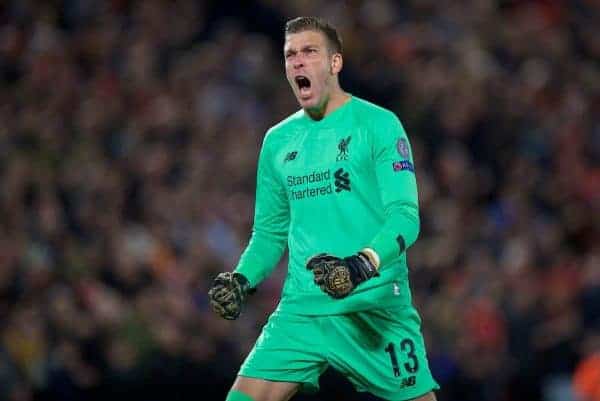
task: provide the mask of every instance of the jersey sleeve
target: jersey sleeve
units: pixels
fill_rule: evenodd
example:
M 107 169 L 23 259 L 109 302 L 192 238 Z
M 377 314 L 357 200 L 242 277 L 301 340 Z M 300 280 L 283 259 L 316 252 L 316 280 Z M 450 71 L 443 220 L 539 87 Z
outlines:
M 415 242 L 420 228 L 417 187 L 411 148 L 406 134 L 400 122 L 394 114 L 374 129 L 372 144 L 372 151 L 379 194 L 384 206 L 385 223 L 370 242 L 368 246 L 376 251 L 380 258 L 381 267 L 399 256 L 410 246 Z
M 268 144 L 268 134 L 263 143 L 258 161 L 255 212 L 252 234 L 249 242 L 242 254 L 235 270 L 245 276 L 249 281 L 252 287 L 255 287 L 269 275 L 282 257 L 287 242 L 289 223 L 289 208 L 284 187 L 276 175 L 273 165 L 273 159 Z

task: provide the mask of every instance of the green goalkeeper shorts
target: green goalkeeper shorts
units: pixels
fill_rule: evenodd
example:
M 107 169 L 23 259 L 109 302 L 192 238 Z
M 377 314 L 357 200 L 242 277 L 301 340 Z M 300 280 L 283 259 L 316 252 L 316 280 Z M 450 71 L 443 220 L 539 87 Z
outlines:
M 439 388 L 429 370 L 424 343 L 420 330 L 421 319 L 414 307 L 391 308 L 337 315 L 311 316 L 290 314 L 277 311 L 271 315 L 255 345 L 240 369 L 239 375 L 267 380 L 300 383 L 305 391 L 317 391 L 319 376 L 330 366 L 337 370 L 352 382 L 357 391 L 367 391 L 383 399 L 394 401 L 406 400 L 418 397 Z

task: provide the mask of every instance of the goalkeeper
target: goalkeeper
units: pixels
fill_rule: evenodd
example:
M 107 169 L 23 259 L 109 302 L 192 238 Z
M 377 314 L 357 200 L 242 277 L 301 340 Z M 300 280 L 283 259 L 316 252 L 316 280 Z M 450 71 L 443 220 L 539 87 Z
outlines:
M 392 112 L 346 93 L 339 86 L 338 75 L 343 65 L 341 41 L 335 29 L 319 18 L 301 17 L 286 22 L 284 51 L 286 76 L 302 109 L 270 129 L 264 139 L 258 162 L 255 215 L 252 236 L 234 271 L 219 274 L 208 294 L 214 310 L 225 319 L 237 319 L 248 295 L 269 275 L 280 259 L 287 245 L 289 249 L 289 268 L 280 302 L 243 364 L 226 401 L 286 401 L 300 389 L 317 391 L 319 377 L 329 365 L 348 377 L 358 391 L 367 391 L 386 400 L 435 400 L 434 390 L 438 387 L 429 371 L 418 312 L 412 307 L 405 250 L 416 240 L 419 229 L 417 189 L 412 155 L 408 139 L 398 119 Z

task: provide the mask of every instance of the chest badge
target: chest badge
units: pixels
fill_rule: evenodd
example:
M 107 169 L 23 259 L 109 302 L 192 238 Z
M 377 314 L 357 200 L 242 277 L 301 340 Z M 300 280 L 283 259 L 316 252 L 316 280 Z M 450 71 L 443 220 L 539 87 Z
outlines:
M 352 136 L 348 136 L 348 137 L 344 139 L 344 138 L 339 142 L 338 147 L 339 152 L 336 158 L 336 161 L 347 160 L 349 155 L 348 145 L 349 145 Z

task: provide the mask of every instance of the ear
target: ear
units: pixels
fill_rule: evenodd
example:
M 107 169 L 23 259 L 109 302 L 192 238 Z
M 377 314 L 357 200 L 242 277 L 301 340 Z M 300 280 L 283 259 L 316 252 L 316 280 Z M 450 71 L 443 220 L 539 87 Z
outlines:
M 342 70 L 343 64 L 343 58 L 341 54 L 339 53 L 334 53 L 331 58 L 330 70 L 332 74 L 337 74 Z

